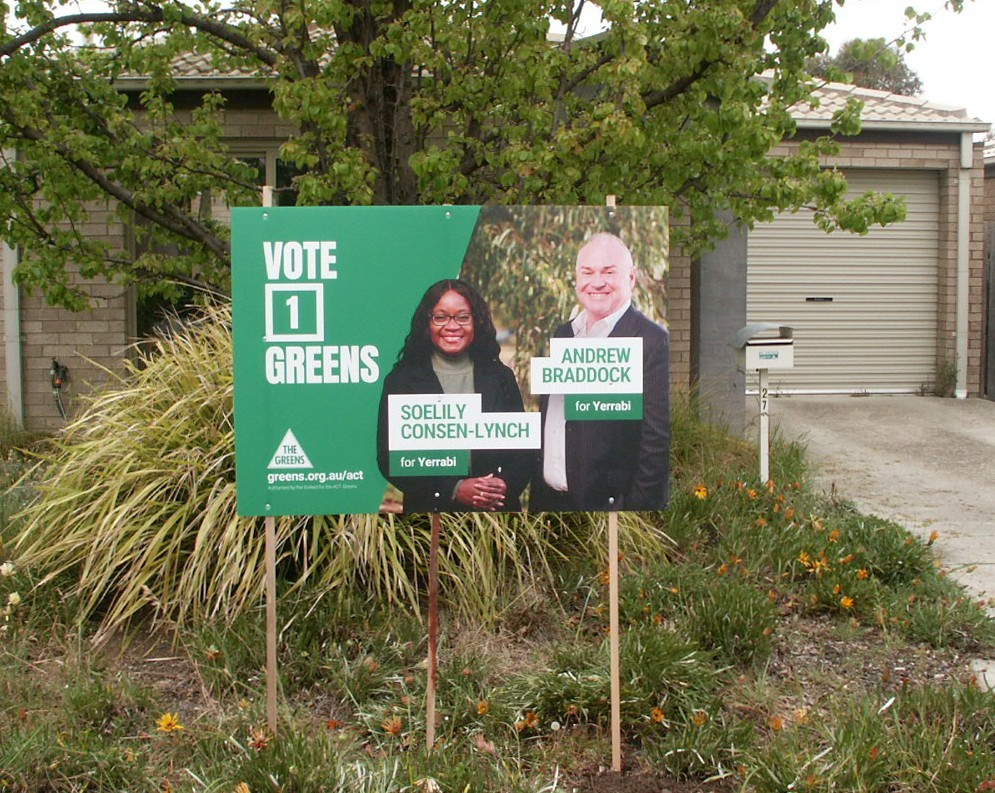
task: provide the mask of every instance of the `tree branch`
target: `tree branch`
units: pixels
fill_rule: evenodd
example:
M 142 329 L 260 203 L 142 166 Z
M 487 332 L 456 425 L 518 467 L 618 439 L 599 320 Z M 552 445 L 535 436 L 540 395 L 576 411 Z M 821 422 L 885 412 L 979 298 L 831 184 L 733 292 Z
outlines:
M 131 22 L 152 24 L 166 21 L 166 17 L 161 8 L 153 7 L 147 10 L 136 8 L 126 11 L 70 14 L 53 18 L 0 45 L 0 58 L 8 57 L 24 47 L 59 29 L 73 25 L 105 23 L 122 24 Z M 180 23 L 193 28 L 231 45 L 242 51 L 253 54 L 268 66 L 274 67 L 279 59 L 276 53 L 255 43 L 235 27 L 213 18 L 200 16 L 184 5 L 181 12 Z

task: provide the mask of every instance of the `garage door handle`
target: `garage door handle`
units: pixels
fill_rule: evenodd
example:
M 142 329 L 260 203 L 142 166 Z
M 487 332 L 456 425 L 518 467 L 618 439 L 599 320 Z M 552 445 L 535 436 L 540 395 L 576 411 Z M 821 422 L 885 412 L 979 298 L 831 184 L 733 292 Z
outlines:
M 833 302 L 834 298 L 830 297 L 811 296 L 805 298 L 805 302 L 810 303 L 826 303 Z

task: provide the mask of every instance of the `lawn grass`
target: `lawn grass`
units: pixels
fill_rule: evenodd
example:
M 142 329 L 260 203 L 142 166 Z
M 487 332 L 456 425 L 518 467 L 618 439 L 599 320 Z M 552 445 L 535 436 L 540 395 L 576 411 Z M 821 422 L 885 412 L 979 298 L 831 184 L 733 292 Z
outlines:
M 425 626 L 417 609 L 378 597 L 358 580 L 333 595 L 296 586 L 289 569 L 281 582 L 280 701 L 279 736 L 266 731 L 263 614 L 253 607 L 231 619 L 204 619 L 148 631 L 140 618 L 97 648 L 92 641 L 101 611 L 81 623 L 71 570 L 38 586 L 44 573 L 21 566 L 15 544 L 19 523 L 6 517 L 0 529 L 0 790 L 33 791 L 494 791 L 622 790 L 600 785 L 592 769 L 610 762 L 605 517 L 531 516 L 528 536 L 540 534 L 552 549 L 533 570 L 524 556 L 512 571 L 493 564 L 480 586 L 455 574 L 445 581 L 436 751 L 425 752 Z M 995 697 L 975 684 L 966 662 L 995 648 L 995 629 L 987 611 L 937 568 L 928 540 L 809 489 L 802 449 L 775 442 L 770 483 L 755 482 L 755 449 L 695 421 L 693 401 L 675 404 L 672 506 L 666 513 L 624 517 L 621 566 L 622 710 L 627 777 L 665 775 L 672 790 L 689 791 L 716 779 L 724 790 L 974 793 L 995 787 Z M 5 499 L 22 504 L 31 486 L 12 484 L 23 465 L 16 453 L 6 454 Z M 473 609 L 457 605 L 476 588 Z

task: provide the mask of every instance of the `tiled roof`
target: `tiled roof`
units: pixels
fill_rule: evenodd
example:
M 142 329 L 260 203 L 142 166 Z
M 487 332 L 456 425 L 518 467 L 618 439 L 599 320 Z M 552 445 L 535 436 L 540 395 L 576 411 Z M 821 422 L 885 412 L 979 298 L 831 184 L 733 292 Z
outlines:
M 219 70 L 213 61 L 213 55 L 206 53 L 186 53 L 175 58 L 173 62 L 176 72 L 176 76 L 181 79 L 198 78 L 206 79 L 219 78 L 236 78 L 259 77 L 261 74 L 259 70 L 242 67 L 223 71 Z
M 797 104 L 791 111 L 800 128 L 824 128 L 828 126 L 834 113 L 844 108 L 848 99 L 853 98 L 863 102 L 861 124 L 863 130 L 884 129 L 929 129 L 956 132 L 983 132 L 989 129 L 989 123 L 968 116 L 965 109 L 933 103 L 921 98 L 909 97 L 887 92 L 838 83 L 826 83 L 816 89 L 812 95 L 818 102 L 817 107 L 809 107 L 808 103 Z
M 848 99 L 855 98 L 864 103 L 861 119 L 863 130 L 884 129 L 938 129 L 951 132 L 983 132 L 989 129 L 989 123 L 968 116 L 965 109 L 933 103 L 923 99 L 833 82 L 820 85 L 812 94 L 818 105 L 812 108 L 807 102 L 795 105 L 791 111 L 800 128 L 828 128 L 835 112 L 844 108 Z M 183 82 L 223 80 L 259 81 L 265 76 L 263 72 L 243 67 L 221 72 L 213 62 L 210 54 L 189 53 L 177 57 L 174 61 L 176 78 Z

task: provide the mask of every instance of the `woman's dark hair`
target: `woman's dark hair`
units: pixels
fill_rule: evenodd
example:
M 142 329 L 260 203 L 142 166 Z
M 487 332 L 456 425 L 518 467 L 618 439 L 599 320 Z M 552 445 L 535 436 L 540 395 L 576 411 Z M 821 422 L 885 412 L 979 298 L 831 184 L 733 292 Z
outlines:
M 398 364 L 420 363 L 429 361 L 434 348 L 430 331 L 430 317 L 433 309 L 447 291 L 453 291 L 465 298 L 470 305 L 473 318 L 474 338 L 468 349 L 468 353 L 475 362 L 494 360 L 498 358 L 500 348 L 489 309 L 486 303 L 476 290 L 465 281 L 457 279 L 447 279 L 435 283 L 426 290 L 412 316 L 410 331 L 398 356 Z

